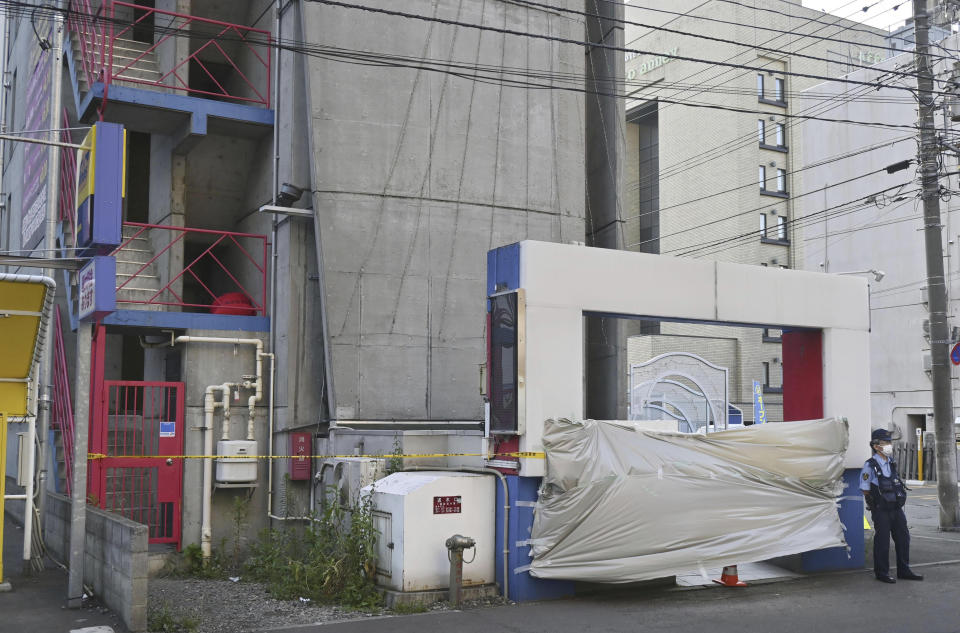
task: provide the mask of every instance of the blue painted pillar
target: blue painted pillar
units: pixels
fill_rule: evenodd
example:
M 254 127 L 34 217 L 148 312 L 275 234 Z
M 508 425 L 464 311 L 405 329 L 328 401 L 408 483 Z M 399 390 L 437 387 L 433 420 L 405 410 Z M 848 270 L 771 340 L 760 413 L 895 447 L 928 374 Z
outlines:
M 843 476 L 844 487 L 839 509 L 839 516 L 845 530 L 845 537 L 850 550 L 842 547 L 806 552 L 801 555 L 802 570 L 808 572 L 827 571 L 864 568 L 865 562 L 865 537 L 863 524 L 864 504 L 859 487 L 860 469 L 845 469 Z
M 573 596 L 575 584 L 571 581 L 549 580 L 535 578 L 526 571 L 519 572 L 515 571 L 530 564 L 531 560 L 529 545 L 517 545 L 527 541 L 531 534 L 534 506 L 541 481 L 540 477 L 524 477 L 511 475 L 506 477 L 508 487 L 510 512 L 509 521 L 507 574 L 509 586 L 508 599 L 518 602 L 552 599 Z M 496 504 L 496 580 L 503 584 L 503 541 L 504 503 L 502 486 L 498 485 Z

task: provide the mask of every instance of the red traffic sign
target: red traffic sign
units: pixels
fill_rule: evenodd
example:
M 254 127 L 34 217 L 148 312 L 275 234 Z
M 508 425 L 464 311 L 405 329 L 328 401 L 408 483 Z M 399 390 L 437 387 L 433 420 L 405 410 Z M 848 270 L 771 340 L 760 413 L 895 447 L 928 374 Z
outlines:
M 955 365 L 960 365 L 960 343 L 956 343 L 952 349 L 950 355 L 951 362 Z

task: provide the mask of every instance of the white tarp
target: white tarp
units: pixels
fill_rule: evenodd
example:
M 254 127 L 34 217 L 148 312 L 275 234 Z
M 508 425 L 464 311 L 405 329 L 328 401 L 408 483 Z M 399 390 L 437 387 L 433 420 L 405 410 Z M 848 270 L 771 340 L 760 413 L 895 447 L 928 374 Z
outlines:
M 813 550 L 846 545 L 835 502 L 843 487 L 841 479 L 849 436 L 846 420 L 832 419 L 768 424 L 702 435 L 648 431 L 615 422 L 548 420 L 542 437 L 548 466 L 533 520 L 531 574 L 537 577 L 618 583 L 638 581 L 698 571 L 704 568 L 758 561 Z

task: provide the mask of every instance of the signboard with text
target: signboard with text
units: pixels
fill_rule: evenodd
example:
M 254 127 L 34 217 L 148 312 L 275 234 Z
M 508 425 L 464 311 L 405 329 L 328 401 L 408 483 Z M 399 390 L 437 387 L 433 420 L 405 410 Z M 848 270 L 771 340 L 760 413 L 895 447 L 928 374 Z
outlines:
M 99 319 L 112 312 L 116 309 L 116 269 L 115 258 L 108 256 L 93 257 L 90 262 L 80 270 L 78 281 L 78 316 L 80 320 L 92 320 Z
M 21 212 L 21 248 L 26 251 L 34 250 L 44 238 L 48 196 L 49 146 L 32 143 L 24 143 L 22 147 L 23 151 L 23 180 Z M 25 104 L 25 114 L 22 130 L 46 130 L 52 127 L 50 87 L 52 53 L 36 45 L 28 68 L 32 69 L 27 85 Z M 52 40 L 52 27 L 46 36 L 47 40 Z M 45 248 L 53 248 L 49 244 Z
M 763 389 L 761 383 L 755 380 L 753 382 L 754 406 L 754 424 L 761 424 L 766 422 L 765 415 L 765 409 L 763 399 Z
M 461 502 L 461 496 L 435 496 L 433 499 L 433 514 L 448 514 L 461 513 L 462 509 Z

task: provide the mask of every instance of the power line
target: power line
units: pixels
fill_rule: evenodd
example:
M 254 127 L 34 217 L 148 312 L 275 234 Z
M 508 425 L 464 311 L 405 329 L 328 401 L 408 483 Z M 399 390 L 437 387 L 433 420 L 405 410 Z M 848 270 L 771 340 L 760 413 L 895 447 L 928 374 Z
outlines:
M 735 45 L 751 49 L 781 54 L 785 52 L 780 49 L 767 47 L 762 45 L 744 43 L 733 40 L 669 28 L 665 26 L 658 26 L 624 19 L 604 18 L 606 21 L 644 28 L 709 41 Z M 519 4 L 548 9 L 563 13 L 575 14 L 592 18 L 600 18 L 599 14 L 575 10 L 530 0 L 514 0 Z M 789 55 L 819 61 L 830 62 L 835 61 L 826 58 L 794 52 Z M 849 63 L 850 68 L 868 69 L 872 66 L 866 65 Z M 897 73 L 905 76 L 914 77 L 913 73 Z M 870 35 L 879 36 L 876 32 Z M 732 0 L 716 0 L 729 2 Z M 889 50 L 889 46 L 882 49 Z
M 706 227 L 767 209 L 770 205 L 766 204 L 765 205 L 719 218 L 661 236 L 656 239 L 647 240 L 632 244 L 629 246 L 640 246 L 653 241 L 661 241 L 669 237 L 673 237 L 693 231 L 700 230 Z M 845 184 L 883 172 L 885 169 L 877 169 L 834 184 L 827 185 L 820 189 L 814 190 L 795 196 L 790 199 L 795 199 L 821 192 L 826 189 L 831 188 Z M 693 248 L 689 245 L 664 253 L 664 254 L 682 251 Z
M 783 30 L 770 27 L 759 26 L 755 24 L 751 25 L 705 16 L 677 14 L 677 12 L 645 6 L 626 5 L 638 10 L 667 14 L 679 15 L 671 21 L 685 17 L 740 27 L 748 27 L 755 30 L 774 32 L 781 34 L 794 35 L 794 31 Z M 825 23 L 814 17 L 806 18 L 796 15 L 789 15 L 759 6 L 752 6 L 731 2 L 731 4 L 737 4 L 750 10 L 774 12 L 796 19 L 806 19 L 808 23 L 812 22 L 829 26 L 836 25 L 837 22 Z M 811 34 L 804 34 L 803 37 L 810 37 L 842 44 L 847 44 L 889 50 L 890 46 L 863 44 L 853 41 L 843 40 Z M 845 30 L 862 32 L 877 36 L 882 34 L 855 27 L 844 27 Z M 906 38 L 891 35 L 888 33 L 881 36 L 907 42 Z M 851 23 L 857 23 L 846 17 L 837 16 L 834 14 L 829 14 Z M 857 0 L 853 0 L 834 10 L 839 10 L 853 3 Z M 867 7 L 876 6 L 880 2 L 875 2 Z M 892 9 L 888 9 L 876 15 L 881 15 Z M 863 11 L 859 9 L 852 16 Z M 608 0 L 599 0 L 603 2 Z
M 551 41 L 590 48 L 596 48 L 664 57 L 681 61 L 723 66 L 742 70 L 761 71 L 767 70 L 761 67 L 712 61 L 700 58 L 615 46 L 596 42 L 592 43 L 586 41 L 554 36 L 549 36 L 510 29 L 493 27 L 449 19 L 429 17 L 424 15 L 347 3 L 336 0 L 306 0 L 313 3 L 403 18 L 500 33 L 506 35 Z M 789 71 L 780 71 L 785 76 L 790 76 L 869 87 L 879 89 L 884 87 L 912 92 L 909 88 L 893 85 L 885 86 L 875 83 L 847 79 L 833 78 L 827 76 Z
M 839 217 L 868 208 L 873 203 L 861 203 L 851 208 L 845 209 L 848 205 L 856 204 L 857 201 L 851 201 L 816 212 L 803 217 L 790 220 L 784 223 L 788 229 L 800 228 L 814 224 L 827 218 Z M 717 241 L 712 244 L 707 244 L 683 253 L 677 256 L 688 256 L 698 251 L 702 251 L 696 257 L 704 257 L 726 251 L 743 245 L 762 235 L 764 231 L 757 229 L 723 240 Z M 910 183 L 904 183 L 896 187 L 892 187 L 885 190 L 900 188 Z M 917 193 L 920 189 L 915 189 L 903 193 Z
M 835 162 L 874 151 L 907 140 L 913 136 L 907 136 L 854 150 L 790 171 L 786 172 L 788 176 L 796 174 L 805 170 L 822 166 Z M 633 216 L 628 216 L 625 220 L 631 220 L 641 218 L 647 215 L 659 214 L 666 210 L 680 207 L 714 197 L 743 189 L 757 187 L 757 182 L 749 182 L 749 183 L 682 202 L 659 208 L 655 210 L 643 212 Z M 769 208 L 769 204 L 760 208 Z M 787 198 L 781 201 L 786 202 Z

